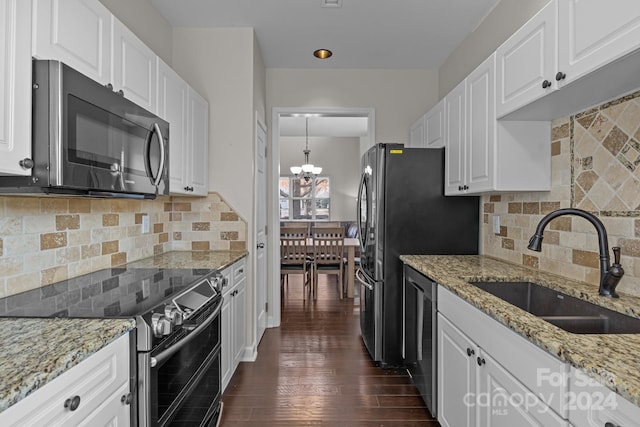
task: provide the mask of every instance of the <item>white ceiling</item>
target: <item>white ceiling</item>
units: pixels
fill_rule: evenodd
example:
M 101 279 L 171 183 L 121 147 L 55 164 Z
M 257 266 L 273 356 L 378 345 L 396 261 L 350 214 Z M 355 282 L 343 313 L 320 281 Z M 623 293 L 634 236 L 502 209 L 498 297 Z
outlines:
M 373 68 L 384 69 L 439 68 L 452 51 L 471 33 L 499 0 L 151 0 L 173 27 L 254 27 L 266 68 Z M 335 55 L 326 60 L 318 60 L 311 53 L 318 48 L 331 49 Z M 324 2 L 342 5 L 339 7 L 321 7 Z

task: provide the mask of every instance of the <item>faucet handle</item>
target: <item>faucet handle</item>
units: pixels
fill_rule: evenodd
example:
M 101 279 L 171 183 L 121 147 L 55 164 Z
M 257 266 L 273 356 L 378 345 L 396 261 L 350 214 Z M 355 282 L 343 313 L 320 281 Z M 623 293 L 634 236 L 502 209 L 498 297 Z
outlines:
M 614 260 L 613 264 L 616 265 L 620 265 L 620 247 L 612 247 L 613 254 L 614 256 Z

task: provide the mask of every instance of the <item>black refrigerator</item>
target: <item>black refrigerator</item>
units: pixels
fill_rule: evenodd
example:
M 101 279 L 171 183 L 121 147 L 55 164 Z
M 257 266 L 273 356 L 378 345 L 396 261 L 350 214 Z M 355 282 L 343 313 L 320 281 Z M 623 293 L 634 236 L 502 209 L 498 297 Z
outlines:
M 399 366 L 403 364 L 402 349 L 402 308 L 403 270 L 399 255 L 430 254 L 477 254 L 479 238 L 479 196 L 444 196 L 444 149 L 406 148 L 401 144 L 377 144 L 363 155 L 361 165 L 362 174 L 358 192 L 357 212 L 359 236 L 361 245 L 361 265 L 357 275 L 359 287 L 361 335 L 371 357 L 385 366 Z

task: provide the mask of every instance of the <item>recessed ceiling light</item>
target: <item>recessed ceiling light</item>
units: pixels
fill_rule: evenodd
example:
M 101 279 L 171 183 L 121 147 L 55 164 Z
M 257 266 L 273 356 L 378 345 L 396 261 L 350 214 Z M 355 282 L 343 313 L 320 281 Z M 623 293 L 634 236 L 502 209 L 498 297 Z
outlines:
M 321 0 L 321 7 L 338 7 L 338 8 L 342 6 L 342 0 Z
M 317 58 L 322 59 L 326 59 L 332 56 L 333 52 L 327 49 L 319 49 L 315 51 L 314 50 L 313 55 Z

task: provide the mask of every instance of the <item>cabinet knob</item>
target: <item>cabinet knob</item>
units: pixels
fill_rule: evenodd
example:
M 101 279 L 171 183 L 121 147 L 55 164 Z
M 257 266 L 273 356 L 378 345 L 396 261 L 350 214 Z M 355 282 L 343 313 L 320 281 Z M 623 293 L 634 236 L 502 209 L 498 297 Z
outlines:
M 30 158 L 26 158 L 24 159 L 19 161 L 19 165 L 24 169 L 31 169 L 35 166 L 35 162 L 31 159 Z
M 555 76 L 556 81 L 560 81 L 565 79 L 566 78 L 566 74 L 560 71 Z
M 551 86 L 553 84 L 550 81 L 546 80 L 544 80 L 542 84 L 542 88 L 545 89 Z
M 133 394 L 131 393 L 127 393 L 129 394 L 124 395 L 121 397 L 121 401 L 123 404 L 130 405 L 133 400 Z
M 109 83 L 104 86 L 110 90 L 113 90 L 113 85 L 110 83 Z
M 478 357 L 477 358 L 477 362 L 478 366 L 481 366 L 485 364 L 486 362 L 484 358 Z
M 72 398 L 67 399 L 64 403 L 64 408 L 68 408 L 70 411 L 74 411 L 79 407 L 81 399 L 80 396 L 77 395 Z
M 606 422 L 604 425 L 604 427 L 621 427 L 618 425 L 610 422 Z
M 464 185 L 463 188 L 464 190 L 468 190 L 469 189 L 468 185 Z
M 260 249 L 264 248 L 265 246 L 265 244 L 263 243 L 259 243 L 258 245 L 257 243 L 257 248 Z
M 473 349 L 469 348 L 467 348 L 467 354 L 469 357 L 475 354 L 475 351 Z
M 117 91 L 117 94 L 121 96 L 124 96 L 124 93 L 122 89 L 121 89 Z
M 460 191 L 464 190 L 463 189 L 463 186 L 459 186 L 458 189 Z

